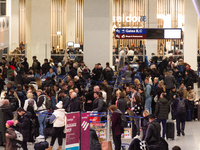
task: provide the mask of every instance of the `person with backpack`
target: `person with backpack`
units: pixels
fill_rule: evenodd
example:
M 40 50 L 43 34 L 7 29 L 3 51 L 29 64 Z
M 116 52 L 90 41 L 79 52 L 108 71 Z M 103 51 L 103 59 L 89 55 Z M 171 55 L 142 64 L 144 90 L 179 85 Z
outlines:
M 17 136 L 15 132 L 14 121 L 12 120 L 8 120 L 6 123 L 6 128 L 7 128 L 5 136 L 6 136 L 6 141 L 5 150 L 17 150 L 17 146 L 16 148 L 13 144 L 13 141 Z
M 173 102 L 172 107 L 174 111 L 174 113 L 176 120 L 177 136 L 181 136 L 180 135 L 181 132 L 184 137 L 185 135 L 184 131 L 185 127 L 185 123 L 187 111 L 188 106 L 188 102 L 186 98 L 185 100 L 183 97 L 183 92 L 179 92 L 178 96 L 179 94 L 179 97 L 173 100 L 175 101 Z M 181 129 L 180 127 L 180 123 L 182 124 Z
M 47 119 L 47 114 L 44 113 L 48 113 L 48 110 L 47 105 L 49 101 L 47 97 L 44 92 L 40 89 L 38 90 L 37 91 L 37 108 L 38 108 L 37 110 L 39 111 L 38 116 L 39 126 L 40 124 L 39 131 L 39 136 L 37 137 L 38 139 L 42 138 L 40 139 L 44 138 L 43 130 L 46 126 L 45 123 L 46 117 Z
M 22 135 L 23 137 L 22 146 L 23 150 L 28 150 L 27 145 L 27 143 L 29 139 L 30 130 L 30 126 L 31 120 L 30 121 L 32 114 L 30 112 L 26 112 L 23 108 L 19 107 L 17 110 L 18 116 L 19 114 L 18 120 L 15 120 L 14 124 L 15 123 L 18 128 L 19 126 L 19 131 Z
M 124 131 L 124 129 L 121 125 L 122 120 L 121 119 L 121 115 L 123 115 L 121 111 L 116 107 L 118 106 L 113 105 L 112 104 L 109 108 L 112 113 L 111 122 L 112 126 L 111 126 L 113 138 L 114 143 L 115 147 L 115 150 L 121 150 L 121 135 Z
M 15 112 L 19 106 L 19 101 L 18 100 L 14 95 L 14 91 L 12 88 L 8 93 L 8 95 L 4 98 L 7 99 L 8 99 L 10 103 L 10 107 L 12 112 Z
M 27 99 L 26 94 L 26 92 L 22 90 L 22 86 L 19 84 L 18 84 L 16 89 L 16 93 L 19 99 L 20 99 L 22 109 L 24 106 L 25 100 Z
M 149 82 L 149 78 L 145 78 L 145 82 L 144 80 L 145 86 L 145 95 L 146 99 L 145 104 L 146 104 L 146 108 L 149 112 L 151 115 L 152 111 L 151 104 L 152 99 L 151 92 L 152 87 Z

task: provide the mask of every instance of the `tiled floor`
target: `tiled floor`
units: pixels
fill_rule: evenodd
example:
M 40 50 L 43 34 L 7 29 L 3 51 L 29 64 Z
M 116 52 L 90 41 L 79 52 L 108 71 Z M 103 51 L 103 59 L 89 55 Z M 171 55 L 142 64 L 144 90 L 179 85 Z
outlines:
M 173 146 L 177 145 L 181 147 L 182 150 L 200 150 L 200 122 L 198 121 L 192 121 L 190 122 L 186 122 L 186 126 L 185 133 L 186 134 L 183 138 L 183 136 L 177 137 L 176 134 L 176 130 L 175 133 L 175 139 L 173 140 L 169 140 L 167 141 L 169 145 L 169 150 L 171 150 Z M 200 89 L 197 89 L 195 84 L 195 90 L 197 94 L 197 99 L 199 99 L 200 93 Z M 121 142 L 126 143 L 131 143 L 132 140 L 130 139 L 128 140 L 124 140 Z M 33 145 L 28 145 L 28 150 L 34 150 Z M 55 145 L 53 148 L 53 150 L 57 150 L 58 146 L 56 140 Z M 4 150 L 4 148 L 2 147 L 0 147 L 0 150 Z M 63 139 L 63 142 L 64 144 L 65 143 L 65 139 Z M 50 142 L 50 139 L 46 140 L 49 142 Z M 65 149 L 63 144 L 63 148 L 63 150 Z

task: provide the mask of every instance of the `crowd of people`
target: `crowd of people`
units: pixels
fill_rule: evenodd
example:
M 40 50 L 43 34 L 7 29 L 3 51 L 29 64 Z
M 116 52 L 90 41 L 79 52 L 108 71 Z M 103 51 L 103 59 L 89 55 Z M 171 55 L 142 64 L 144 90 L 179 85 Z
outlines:
M 94 68 L 91 71 L 84 62 L 78 62 L 67 59 L 64 64 L 59 63 L 55 65 L 53 59 L 45 59 L 43 65 L 38 61 L 36 56 L 33 56 L 33 61 L 32 65 L 28 64 L 26 57 L 21 57 L 21 62 L 17 62 L 14 58 L 11 62 L 7 62 L 3 57 L 0 66 L 0 93 L 5 90 L 4 98 L 0 107 L 0 114 L 1 118 L 0 125 L 2 139 L 0 144 L 6 146 L 6 150 L 13 149 L 17 147 L 10 147 L 10 142 L 16 138 L 15 130 L 19 131 L 23 136 L 22 149 L 27 150 L 27 142 L 35 142 L 35 138 L 42 139 L 47 138 L 43 131 L 45 130 L 48 123 L 53 125 L 56 134 L 52 135 L 51 143 L 47 150 L 51 150 L 57 137 L 58 139 L 58 150 L 62 150 L 62 139 L 64 134 L 65 120 L 65 113 L 80 111 L 101 112 L 107 112 L 108 109 L 112 112 L 111 123 L 112 133 L 115 146 L 115 150 L 121 150 L 121 135 L 124 130 L 121 124 L 121 115 L 136 116 L 127 118 L 128 120 L 132 121 L 132 125 L 136 128 L 136 132 L 132 132 L 132 138 L 139 138 L 142 132 L 142 139 L 149 145 L 149 149 L 155 149 L 160 140 L 160 123 L 162 123 L 162 138 L 166 138 L 166 124 L 170 112 L 172 119 L 176 119 L 177 136 L 181 135 L 185 136 L 185 124 L 186 118 L 190 118 L 195 119 L 193 108 L 196 97 L 193 88 L 193 83 L 197 82 L 195 72 L 191 69 L 189 64 L 183 62 L 182 57 L 176 58 L 171 57 L 163 59 L 159 64 L 155 55 L 151 60 L 151 65 L 148 66 L 147 63 L 137 60 L 138 69 L 134 70 L 126 61 L 119 69 L 116 75 L 114 71 L 107 62 L 104 69 L 100 63 L 95 64 Z M 65 78 L 59 78 L 59 75 L 63 75 Z M 51 114 L 49 119 L 47 114 Z M 93 133 L 93 129 L 90 131 Z

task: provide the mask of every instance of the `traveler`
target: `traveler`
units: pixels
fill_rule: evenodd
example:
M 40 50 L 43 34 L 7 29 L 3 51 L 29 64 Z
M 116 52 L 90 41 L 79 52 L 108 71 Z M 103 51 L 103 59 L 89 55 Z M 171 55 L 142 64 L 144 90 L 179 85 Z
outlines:
M 162 126 L 163 130 L 162 138 L 165 138 L 166 128 L 166 122 L 168 118 L 168 115 L 170 111 L 170 105 L 167 99 L 166 100 L 167 96 L 166 93 L 162 93 L 160 96 L 160 97 L 155 107 L 155 115 L 157 118 L 157 122 L 160 123 L 162 122 Z
M 7 99 L 8 99 L 10 104 L 11 111 L 14 112 L 16 111 L 19 106 L 19 101 L 18 100 L 14 95 L 14 91 L 12 88 L 8 93 L 8 95 L 4 98 Z
M 69 74 L 72 78 L 73 79 L 77 74 L 77 67 L 78 67 L 77 63 L 73 63 L 73 67 L 72 68 L 69 72 Z
M 32 99 L 33 99 L 33 94 L 31 93 L 27 93 L 27 100 L 25 100 L 24 106 L 24 110 L 27 111 L 28 105 L 28 101 Z M 37 109 L 36 101 L 34 100 L 33 108 L 35 112 Z
M 131 68 L 128 64 L 127 69 L 123 76 L 125 77 L 125 81 L 127 82 L 131 82 L 132 78 L 131 79 L 132 70 L 131 72 Z
M 176 83 L 175 77 L 171 74 L 173 74 L 173 71 L 169 70 L 167 73 L 167 74 L 164 79 L 164 83 L 166 87 L 167 98 L 169 101 L 169 93 L 172 87 L 174 87 Z
M 78 98 L 77 99 L 77 95 L 74 91 L 70 93 L 70 102 L 67 109 L 67 112 L 73 112 L 80 111 L 80 102 Z
M 144 80 L 145 86 L 145 95 L 146 99 L 145 104 L 146 104 L 146 108 L 149 112 L 151 115 L 152 110 L 151 106 L 152 96 L 150 95 L 151 91 L 151 87 L 152 88 L 150 84 L 149 83 L 149 78 L 145 78 L 145 82 Z
M 140 97 L 137 95 L 135 95 L 134 98 L 133 102 L 134 104 L 132 108 L 131 107 L 132 112 L 133 110 L 134 116 L 142 117 L 141 116 L 143 109 Z M 137 134 L 139 137 L 140 133 L 140 123 L 139 125 L 140 121 L 140 118 L 135 118 L 136 125 L 137 129 Z
M 160 124 L 156 121 L 156 117 L 155 116 L 151 114 L 151 115 L 148 116 L 149 120 L 149 124 L 147 130 L 145 139 L 144 139 L 147 143 L 149 147 L 149 150 L 154 150 L 150 148 L 156 146 L 159 142 L 160 136 L 160 132 L 161 128 Z
M 21 107 L 24 107 L 24 104 L 26 99 L 26 95 L 25 91 L 22 91 L 22 86 L 19 84 L 18 84 L 16 89 L 16 93 L 18 97 L 19 98 L 21 103 Z
M 188 106 L 188 110 L 191 110 L 191 116 L 193 114 L 194 104 L 195 99 L 196 101 L 196 94 L 192 88 L 190 87 L 192 86 L 188 86 L 187 89 L 188 93 L 187 91 Z
M 92 109 L 94 109 L 91 111 L 95 111 L 102 112 L 103 110 L 103 106 L 104 104 L 103 99 L 100 94 L 100 92 L 94 92 L 94 98 L 93 105 Z
M 193 83 L 195 75 L 194 69 L 193 71 L 190 66 L 187 64 L 186 63 L 185 68 L 183 72 L 184 83 L 186 87 L 191 86 L 192 89 L 193 87 Z
M 185 135 L 184 131 L 185 127 L 186 114 L 188 107 L 188 103 L 187 99 L 184 99 L 183 96 L 183 92 L 179 92 L 179 97 L 175 99 L 172 106 L 174 111 L 174 113 L 176 120 L 177 136 L 181 136 L 180 135 L 181 132 L 184 137 Z M 180 129 L 180 122 L 182 126 L 181 127 Z
M 2 101 L 2 105 L 0 107 L 0 137 L 2 137 L 0 140 L 0 145 L 5 146 L 6 138 L 5 140 L 5 136 L 6 126 L 5 128 L 6 121 L 14 119 L 13 118 L 13 114 L 10 108 L 10 105 L 9 100 L 5 99 Z
M 51 68 L 50 67 L 49 72 L 46 73 L 46 78 L 51 77 L 54 75 L 56 75 L 54 71 L 53 73 L 53 69 Z
M 141 120 L 141 130 L 139 130 L 143 132 L 142 141 L 144 140 L 146 136 L 146 132 L 148 127 L 149 122 L 148 119 L 149 114 L 148 110 L 144 110 L 143 113 L 143 118 Z
M 43 138 L 44 138 L 43 129 L 46 127 L 45 122 L 45 121 L 47 117 L 46 113 L 48 112 L 48 111 L 45 104 L 46 104 L 47 98 L 45 94 L 42 90 L 38 89 L 40 90 L 37 90 L 37 108 L 38 108 L 37 110 L 39 111 L 38 116 L 39 126 L 40 124 L 39 131 L 39 136 L 37 137 L 38 139 Z
M 179 92 L 182 92 L 183 94 L 183 98 L 187 99 L 187 90 L 184 84 L 184 82 L 181 82 L 179 90 Z
M 31 57 L 33 58 L 32 69 L 35 74 L 37 72 L 35 71 L 40 71 L 41 68 L 40 63 L 39 61 L 38 61 L 36 56 Z
M 124 113 L 126 113 L 124 112 L 128 109 L 127 105 L 127 102 L 125 98 L 125 96 L 126 96 L 124 92 L 120 92 L 119 94 L 119 98 L 117 102 L 117 106 L 120 111 Z
M 23 139 L 22 146 L 23 150 L 28 150 L 27 145 L 27 141 L 29 140 L 30 128 L 30 122 L 31 116 L 32 116 L 30 112 L 26 112 L 23 108 L 19 107 L 17 110 L 18 116 L 19 114 L 18 120 L 15 120 L 14 124 L 15 122 L 16 126 L 20 127 L 19 128 L 19 132 L 23 135 Z
M 56 108 L 50 118 L 50 123 L 53 123 L 53 126 L 55 130 L 55 134 L 52 136 L 49 148 L 44 150 L 52 150 L 53 146 L 55 142 L 56 138 L 58 138 L 58 144 L 59 146 L 57 150 L 62 150 L 63 137 L 64 133 L 65 123 L 65 109 L 63 109 L 63 104 L 61 100 L 60 102 L 56 104 L 57 110 Z
M 44 59 L 44 64 L 42 66 L 42 74 L 47 74 L 47 73 L 51 67 L 50 66 L 48 60 L 49 59 Z
M 123 127 L 121 125 L 121 118 L 122 112 L 116 107 L 118 106 L 113 105 L 112 104 L 109 108 L 112 113 L 111 122 L 112 126 L 111 126 L 113 138 L 114 143 L 115 147 L 115 150 L 121 150 L 121 135 L 124 131 Z
M 13 139 L 17 138 L 17 136 L 15 132 L 14 121 L 13 120 L 10 120 L 6 121 L 6 127 L 7 129 L 5 134 L 6 140 L 5 150 L 17 150 L 17 147 L 13 146 Z
M 101 150 L 101 146 L 99 142 L 99 140 L 97 136 L 96 132 L 94 128 L 90 127 L 90 150 Z
M 70 101 L 70 97 L 66 94 L 64 90 L 61 90 L 59 94 L 59 99 L 58 100 L 63 102 L 63 107 L 67 112 L 67 109 L 69 105 Z

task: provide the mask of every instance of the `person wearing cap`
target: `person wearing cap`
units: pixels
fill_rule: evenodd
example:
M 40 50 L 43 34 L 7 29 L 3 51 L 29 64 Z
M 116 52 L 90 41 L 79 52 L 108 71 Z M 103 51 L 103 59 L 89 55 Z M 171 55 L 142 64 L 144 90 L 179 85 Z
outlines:
M 64 102 L 60 101 L 56 104 L 57 109 L 55 110 L 54 111 L 51 117 L 50 118 L 50 123 L 53 123 L 53 127 L 55 128 L 55 134 L 52 136 L 49 148 L 44 150 L 52 150 L 53 146 L 55 142 L 56 138 L 58 138 L 58 144 L 59 146 L 57 150 L 62 150 L 63 137 L 65 125 L 65 109 L 63 109 L 63 103 Z
M 149 124 L 147 129 L 146 136 L 144 140 L 145 141 L 146 141 L 149 147 L 149 150 L 151 150 L 150 147 L 156 146 L 159 141 L 160 137 L 161 126 L 160 125 L 156 120 L 156 117 L 152 114 L 151 114 L 148 116 L 149 120 Z
M 5 125 L 6 125 L 7 130 L 6 131 L 5 135 L 6 137 L 6 141 L 5 150 L 17 150 L 17 147 L 13 146 L 12 142 L 13 144 L 13 139 L 17 138 L 17 136 L 15 132 L 14 121 L 12 120 L 8 120 Z
M 7 120 L 12 120 L 13 118 L 13 114 L 10 108 L 10 105 L 9 100 L 5 99 L 2 101 L 2 105 L 0 107 L 0 135 L 2 138 L 0 140 L 0 145 L 5 145 L 6 140 L 5 137 L 5 132 L 6 130 L 5 125 Z

